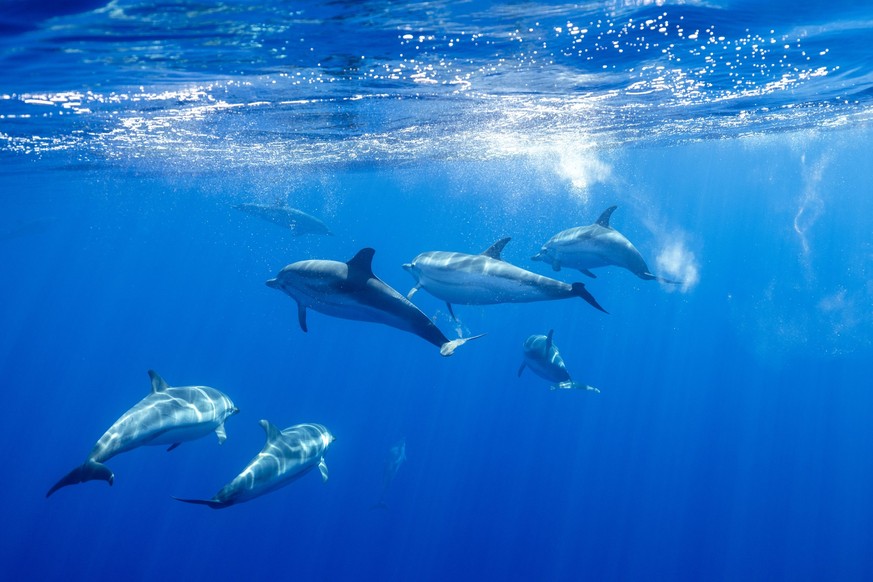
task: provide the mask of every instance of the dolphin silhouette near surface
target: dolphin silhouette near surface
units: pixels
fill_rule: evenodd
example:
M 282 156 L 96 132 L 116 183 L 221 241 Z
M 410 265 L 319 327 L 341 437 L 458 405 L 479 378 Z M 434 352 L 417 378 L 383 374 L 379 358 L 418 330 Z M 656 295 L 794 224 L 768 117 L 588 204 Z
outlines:
M 328 469 L 324 459 L 325 453 L 335 438 L 325 427 L 319 424 L 300 424 L 285 429 L 281 431 L 267 420 L 260 420 L 260 424 L 266 433 L 266 441 L 260 453 L 252 459 L 239 475 L 226 485 L 211 499 L 192 499 L 174 498 L 179 501 L 209 506 L 214 509 L 224 508 L 253 499 L 288 485 L 317 467 L 324 481 L 328 480 Z
M 267 205 L 251 203 L 244 203 L 233 206 L 233 208 L 286 228 L 290 229 L 294 236 L 300 236 L 308 234 L 323 235 L 329 235 L 333 234 L 323 221 L 298 209 L 282 205 Z
M 442 356 L 451 356 L 459 346 L 479 336 L 449 340 L 431 320 L 412 303 L 376 276 L 372 270 L 372 261 L 375 251 L 371 248 L 364 248 L 346 262 L 327 260 L 305 260 L 288 265 L 273 279 L 266 281 L 267 286 L 284 292 L 297 302 L 299 324 L 303 332 L 307 331 L 307 308 L 335 317 L 384 324 L 416 335 L 438 347 Z
M 602 213 L 596 222 L 590 225 L 571 228 L 560 232 L 549 239 L 532 259 L 550 264 L 555 271 L 560 271 L 562 267 L 575 268 L 589 277 L 596 278 L 590 269 L 613 265 L 627 269 L 638 277 L 645 280 L 655 280 L 670 284 L 679 284 L 678 282 L 662 278 L 651 273 L 641 254 L 631 242 L 621 233 L 610 226 L 610 219 L 617 206 L 611 206 Z
M 205 386 L 170 387 L 156 372 L 149 370 L 152 392 L 121 416 L 100 438 L 94 446 L 83 464 L 75 468 L 52 487 L 45 496 L 48 497 L 62 487 L 92 480 L 105 480 L 112 486 L 115 474 L 103 463 L 119 454 L 145 445 L 170 445 L 170 451 L 183 442 L 197 439 L 215 431 L 221 444 L 226 438 L 224 424 L 226 419 L 239 411 L 230 398 L 218 390 Z
M 506 262 L 501 257 L 502 250 L 511 239 L 507 237 L 496 242 L 481 254 L 469 254 L 457 252 L 435 251 L 421 253 L 403 267 L 417 281 L 406 297 L 410 298 L 420 289 L 424 289 L 436 297 L 444 301 L 454 318 L 453 304 L 481 305 L 504 303 L 520 303 L 580 297 L 598 310 L 606 312 L 581 282 L 570 284 L 539 275 Z

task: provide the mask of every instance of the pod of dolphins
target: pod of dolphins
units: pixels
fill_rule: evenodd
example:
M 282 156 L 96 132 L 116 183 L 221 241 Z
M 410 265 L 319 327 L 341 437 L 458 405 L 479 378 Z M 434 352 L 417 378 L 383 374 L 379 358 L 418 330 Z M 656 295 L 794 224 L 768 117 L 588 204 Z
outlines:
M 570 284 L 533 273 L 504 261 L 500 254 L 511 238 L 503 238 L 480 254 L 439 251 L 421 253 L 403 267 L 416 281 L 405 297 L 376 276 L 371 268 L 375 249 L 364 248 L 348 261 L 306 260 L 287 265 L 265 284 L 290 296 L 296 302 L 299 326 L 307 333 L 307 309 L 338 318 L 383 324 L 416 335 L 438 348 L 442 356 L 451 356 L 458 347 L 485 334 L 450 339 L 410 300 L 420 288 L 444 301 L 455 320 L 453 306 L 532 302 L 579 297 L 598 310 L 607 313 L 580 281 Z M 115 456 L 141 446 L 168 445 L 167 451 L 214 431 L 220 444 L 226 439 L 225 421 L 239 412 L 230 397 L 208 386 L 170 386 L 155 371 L 149 371 L 152 391 L 115 421 L 96 443 L 85 460 L 48 489 L 46 498 L 65 486 L 96 480 L 114 483 L 114 474 L 104 463 Z M 173 498 L 218 509 L 244 502 L 288 485 L 317 467 L 324 481 L 329 477 L 324 457 L 335 437 L 321 424 L 299 424 L 280 430 L 266 419 L 258 421 L 267 435 L 263 448 L 242 471 L 210 499 Z M 555 271 L 569 266 L 594 279 L 591 269 L 607 266 L 623 267 L 642 279 L 676 283 L 652 274 L 638 250 L 627 238 L 608 224 L 616 205 L 605 210 L 594 224 L 568 229 L 551 237 L 531 260 L 549 262 Z M 580 389 L 599 393 L 599 389 L 572 380 L 550 332 L 546 335 L 531 335 L 523 344 L 523 361 L 517 375 L 528 369 L 551 383 L 551 390 Z M 291 229 L 295 236 L 306 234 L 332 235 L 323 221 L 290 207 L 243 204 L 234 208 Z M 404 438 L 391 448 L 380 498 L 375 507 L 384 507 L 387 489 L 406 457 L 406 443 Z

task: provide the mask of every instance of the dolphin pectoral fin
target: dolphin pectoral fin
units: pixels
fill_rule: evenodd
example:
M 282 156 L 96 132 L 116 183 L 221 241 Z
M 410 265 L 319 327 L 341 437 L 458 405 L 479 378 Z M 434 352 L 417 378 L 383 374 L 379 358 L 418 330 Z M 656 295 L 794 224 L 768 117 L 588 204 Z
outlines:
M 522 374 L 526 366 L 526 363 L 524 362 L 523 361 L 518 370 L 517 376 L 520 377 Z
M 218 440 L 219 444 L 223 444 L 227 438 L 225 427 L 223 422 L 215 430 Z M 178 446 L 177 444 L 173 447 Z
M 605 313 L 608 313 L 585 288 L 585 285 L 581 283 L 572 283 L 572 294 L 580 297 L 587 301 L 591 305 L 597 309 Z
M 323 482 L 327 482 L 328 478 L 328 468 L 325 461 L 323 457 L 322 457 L 318 465 L 318 468 L 322 478 Z
M 222 502 L 213 500 L 191 499 L 187 499 L 170 496 L 175 500 L 180 501 L 185 503 L 194 504 L 206 505 L 213 509 L 218 509 L 229 506 L 229 504 Z
M 457 348 L 468 342 L 482 337 L 487 334 L 479 334 L 479 335 L 463 338 L 459 338 L 454 340 L 448 341 L 441 345 L 440 350 L 440 354 L 445 357 L 451 356 Z
M 595 223 L 606 228 L 611 228 L 609 222 L 612 214 L 616 209 L 618 207 L 614 205 L 606 209 L 600 216 Z
M 306 307 L 298 302 L 298 318 L 299 324 L 303 332 L 308 332 L 306 318 Z
M 446 301 L 446 305 L 450 314 L 452 318 L 455 322 L 458 322 L 458 320 L 455 314 L 454 315 L 452 304 Z
M 51 496 L 54 492 L 63 487 L 92 480 L 104 480 L 108 482 L 110 486 L 114 483 L 114 475 L 108 467 L 95 461 L 89 459 L 84 463 L 71 471 L 60 480 L 47 492 L 46 497 Z
M 587 269 L 580 269 L 580 272 L 587 276 L 591 278 L 597 278 L 597 277 L 594 273 Z
M 407 300 L 411 300 L 412 298 L 421 287 L 421 285 L 417 284 L 408 292 L 407 297 L 406 295 Z
M 166 451 L 169 452 L 175 449 L 180 446 L 181 442 L 176 442 L 178 443 L 174 443 L 167 448 Z

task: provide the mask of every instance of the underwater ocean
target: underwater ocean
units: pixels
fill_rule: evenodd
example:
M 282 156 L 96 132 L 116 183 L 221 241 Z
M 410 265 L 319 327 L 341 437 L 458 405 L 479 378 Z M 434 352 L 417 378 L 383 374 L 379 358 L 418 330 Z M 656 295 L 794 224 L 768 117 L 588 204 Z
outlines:
M 740 0 L 544 2 L 433 1 L 217 2 L 135 0 L 0 1 L 0 439 L 2 450 L 0 576 L 3 580 L 435 580 L 873 580 L 873 107 L 873 7 L 853 0 Z M 558 257 L 559 232 L 579 238 Z

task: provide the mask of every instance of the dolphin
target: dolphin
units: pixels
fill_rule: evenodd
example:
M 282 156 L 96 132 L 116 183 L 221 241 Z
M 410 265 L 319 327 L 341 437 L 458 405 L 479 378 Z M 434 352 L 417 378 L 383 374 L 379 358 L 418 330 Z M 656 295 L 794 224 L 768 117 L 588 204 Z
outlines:
M 375 251 L 371 248 L 364 248 L 347 262 L 324 260 L 304 260 L 289 265 L 282 269 L 277 277 L 266 282 L 269 287 L 283 291 L 297 302 L 299 323 L 302 330 L 307 332 L 306 308 L 339 318 L 380 323 L 412 333 L 439 347 L 442 356 L 451 356 L 456 348 L 479 336 L 449 340 L 429 318 L 408 300 L 373 274 L 372 261 Z
M 295 236 L 299 236 L 307 234 L 328 235 L 333 234 L 322 221 L 300 210 L 291 207 L 279 205 L 264 205 L 252 203 L 245 203 L 233 206 L 233 208 L 290 229 Z
M 289 427 L 281 431 L 267 420 L 260 420 L 259 423 L 266 433 L 266 443 L 258 455 L 252 459 L 239 475 L 226 485 L 210 500 L 173 498 L 183 502 L 206 505 L 216 510 L 247 501 L 286 486 L 304 475 L 317 466 L 324 482 L 328 480 L 328 469 L 324 459 L 326 451 L 335 438 L 325 427 L 319 424 L 301 424 Z
M 617 206 L 611 206 L 605 210 L 594 224 L 567 229 L 556 234 L 543 245 L 539 253 L 531 258 L 535 261 L 540 261 L 550 264 L 555 271 L 560 271 L 563 266 L 577 269 L 584 274 L 592 278 L 597 278 L 589 269 L 612 265 L 623 267 L 644 280 L 657 280 L 664 283 L 678 284 L 678 282 L 665 279 L 651 273 L 641 254 L 624 235 L 610 226 L 610 218 Z
M 149 370 L 151 381 L 151 393 L 122 415 L 103 435 L 94 446 L 85 462 L 74 469 L 54 485 L 47 493 L 46 498 L 62 487 L 87 481 L 101 479 L 112 485 L 114 481 L 114 473 L 102 463 L 119 454 L 146 445 L 170 445 L 170 451 L 183 442 L 197 439 L 213 431 L 217 434 L 220 445 L 227 439 L 224 424 L 227 418 L 239 412 L 228 396 L 215 389 L 205 386 L 170 387 L 156 372 Z
M 406 297 L 411 298 L 419 289 L 423 288 L 446 303 L 454 319 L 453 303 L 478 305 L 504 303 L 518 303 L 581 297 L 598 310 L 606 312 L 586 289 L 583 283 L 569 284 L 536 274 L 505 262 L 501 257 L 502 250 L 511 239 L 507 237 L 499 240 L 481 254 L 475 255 L 456 252 L 434 251 L 419 254 L 410 262 L 402 266 L 417 282 Z
M 550 390 L 563 389 L 584 389 L 600 393 L 597 388 L 573 381 L 557 348 L 553 342 L 553 330 L 549 330 L 548 335 L 530 335 L 523 345 L 524 359 L 518 371 L 520 377 L 526 366 L 539 376 L 554 383 Z
M 402 464 L 406 461 L 406 440 L 404 436 L 390 448 L 388 458 L 386 459 L 383 476 L 383 485 L 381 494 L 378 502 L 372 508 L 387 508 L 387 504 L 384 500 L 390 485 L 393 481 Z

